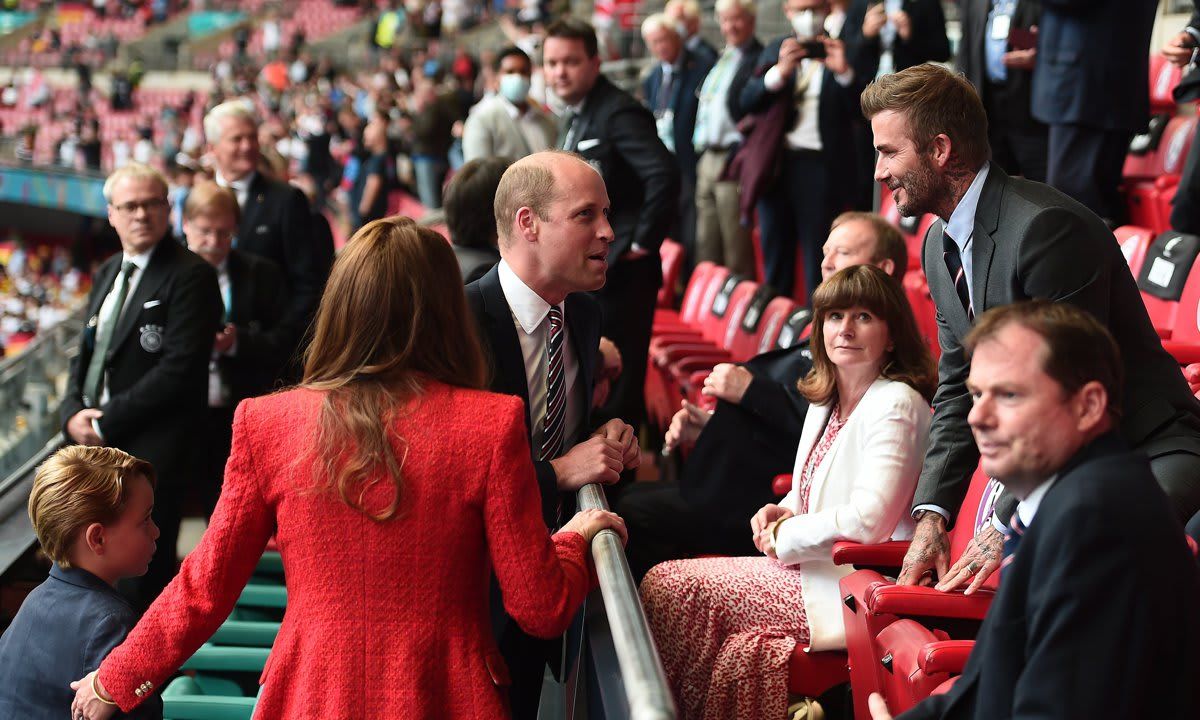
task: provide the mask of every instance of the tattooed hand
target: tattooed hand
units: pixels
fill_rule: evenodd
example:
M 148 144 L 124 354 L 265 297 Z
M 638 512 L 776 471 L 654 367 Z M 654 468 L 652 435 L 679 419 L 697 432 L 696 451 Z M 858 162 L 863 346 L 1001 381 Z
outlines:
M 905 556 L 897 583 L 901 585 L 933 585 L 932 570 L 938 578 L 945 577 L 949 566 L 949 557 L 950 547 L 944 518 L 940 514 L 931 511 L 925 513 L 917 523 L 913 539 Z
M 957 589 L 974 576 L 964 593 L 970 595 L 980 588 L 990 575 L 1000 566 L 1003 544 L 1003 535 L 989 523 L 972 538 L 961 556 L 936 586 L 937 590 L 945 592 Z

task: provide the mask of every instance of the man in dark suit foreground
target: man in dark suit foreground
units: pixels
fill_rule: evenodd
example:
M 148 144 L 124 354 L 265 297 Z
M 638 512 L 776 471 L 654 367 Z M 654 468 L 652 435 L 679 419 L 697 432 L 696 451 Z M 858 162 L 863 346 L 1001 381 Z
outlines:
M 948 694 L 932 697 L 903 715 L 903 719 L 1097 718 L 1102 717 L 1195 718 L 1200 712 L 1200 686 L 1190 680 L 1200 669 L 1194 650 L 1200 642 L 1200 582 L 1174 508 L 1159 488 L 1144 456 L 1131 450 L 1116 426 L 1122 410 L 1122 365 L 1114 338 L 1090 314 L 1066 304 L 1035 301 L 1008 305 L 988 311 L 963 341 L 972 363 L 967 383 L 973 402 L 968 421 L 982 455 L 982 468 L 1020 500 L 1006 538 L 1001 583 L 962 675 Z M 891 719 L 877 694 L 871 700 L 875 720 Z
M 231 249 L 231 242 L 238 226 L 239 212 L 234 192 L 211 183 L 202 183 L 193 188 L 185 204 L 183 226 L 189 249 L 202 257 L 216 269 L 223 303 L 223 327 L 215 334 L 209 364 L 208 407 L 200 440 L 193 445 L 197 453 L 197 467 L 201 475 L 198 492 L 206 513 L 211 515 L 219 495 L 231 446 L 234 411 L 241 400 L 268 393 L 292 350 L 292 336 L 282 325 L 287 301 L 283 273 L 274 262 L 247 252 Z
M 501 263 L 465 288 L 468 304 L 474 314 L 492 365 L 491 391 L 520 396 L 526 407 L 531 449 L 547 527 L 557 528 L 561 510 L 570 511 L 571 494 L 588 483 L 615 483 L 623 470 L 636 468 L 641 456 L 633 428 L 619 420 L 612 420 L 593 432 L 591 400 L 600 348 L 600 308 L 588 292 L 603 287 L 613 235 L 608 220 L 608 198 L 601 176 L 578 156 L 553 150 L 528 156 L 514 163 L 501 178 L 494 205 L 501 255 Z M 538 640 L 526 634 L 493 602 L 493 628 L 512 679 L 510 697 L 514 719 L 536 719 L 546 660 L 561 658 L 561 643 Z
M 543 51 L 545 82 L 566 105 L 566 123 L 559 148 L 578 153 L 601 174 L 611 206 L 608 218 L 613 235 L 608 250 L 607 278 L 597 295 L 603 309 L 603 335 L 615 343 L 625 363 L 603 412 L 606 417 L 619 418 L 638 428 L 645 414 L 643 391 L 654 304 L 662 281 L 659 248 L 678 207 L 679 170 L 676 163 L 656 133 L 653 115 L 643 106 L 601 75 L 596 36 L 590 24 L 567 16 L 548 26 Z
M 149 166 L 132 163 L 114 172 L 105 183 L 109 221 L 120 238 L 122 251 L 99 266 L 88 301 L 88 318 L 77 355 L 71 362 L 67 390 L 61 410 L 65 436 L 77 444 L 115 447 L 151 462 L 159 474 L 153 519 L 161 530 L 160 547 L 145 576 L 134 583 L 135 600 L 147 606 L 175 574 L 177 541 L 183 493 L 193 479 L 189 450 L 205 407 L 208 361 L 214 335 L 220 328 L 222 305 L 214 268 L 170 237 L 166 181 Z
M 1012 510 L 1011 496 L 997 502 L 997 526 L 983 528 L 954 568 L 948 568 L 947 534 L 980 457 L 966 420 L 972 401 L 965 385 L 970 366 L 961 346 L 976 317 L 991 308 L 1033 298 L 1065 302 L 1086 310 L 1105 324 L 1123 350 L 1124 381 L 1119 429 L 1127 443 L 1150 458 L 1152 471 L 1184 521 L 1200 508 L 1200 404 L 1190 392 L 1175 360 L 1163 349 L 1114 237 L 1098 216 L 1062 193 L 1040 183 L 1011 178 L 989 160 L 986 117 L 977 93 L 963 77 L 928 63 L 885 77 L 869 86 L 861 98 L 864 115 L 870 118 L 879 156 L 875 177 L 890 188 L 902 215 L 933 213 L 943 220 L 932 225 L 925 240 L 923 265 L 936 306 L 941 356 L 930 442 L 914 501 L 915 535 L 898 580 L 903 584 L 920 582 L 934 569 L 946 591 L 975 578 L 967 591 L 974 591 L 998 565 L 1002 528 Z

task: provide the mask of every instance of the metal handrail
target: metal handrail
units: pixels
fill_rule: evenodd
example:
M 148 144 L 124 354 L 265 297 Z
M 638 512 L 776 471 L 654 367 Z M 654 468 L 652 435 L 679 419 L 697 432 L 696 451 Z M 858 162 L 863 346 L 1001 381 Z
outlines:
M 591 550 L 621 675 L 629 705 L 629 717 L 635 720 L 675 720 L 676 709 L 656 647 L 652 637 L 624 551 L 620 536 L 605 528 L 592 539 Z M 585 485 L 577 494 L 580 509 L 610 509 L 603 489 L 597 485 Z

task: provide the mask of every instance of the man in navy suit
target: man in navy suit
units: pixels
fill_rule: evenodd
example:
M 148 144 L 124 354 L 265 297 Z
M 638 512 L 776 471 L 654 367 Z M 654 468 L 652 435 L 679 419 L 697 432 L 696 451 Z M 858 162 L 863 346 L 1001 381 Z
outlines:
M 973 405 L 968 419 L 981 455 L 983 470 L 1020 500 L 1006 537 L 1001 583 L 963 673 L 948 694 L 932 697 L 903 715 L 904 720 L 1107 717 L 1194 718 L 1200 715 L 1200 685 L 1186 680 L 1200 672 L 1195 650 L 1200 643 L 1200 580 L 1174 509 L 1156 482 L 1145 456 L 1132 451 L 1118 430 L 1122 388 L 1120 352 L 1112 336 L 1091 314 L 1068 304 L 1041 300 L 996 307 L 983 314 L 964 342 L 971 359 L 969 386 Z M 878 695 L 870 699 L 875 720 L 891 719 Z
M 685 247 L 689 258 L 695 255 L 696 213 L 694 199 L 698 158 L 692 140 L 697 118 L 699 88 L 713 65 L 712 61 L 687 49 L 679 30 L 665 14 L 657 13 L 646 18 L 641 29 L 646 46 L 658 61 L 644 81 L 642 90 L 645 103 L 654 114 L 659 137 L 674 156 L 680 172 L 679 211 L 675 236 Z
M 519 396 L 525 401 L 531 448 L 547 527 L 554 528 L 574 492 L 588 483 L 616 483 L 622 471 L 638 466 L 639 449 L 633 427 L 614 419 L 592 432 L 591 401 L 600 344 L 600 310 L 597 301 L 587 293 L 603 287 L 613 233 L 607 218 L 610 203 L 600 174 L 574 154 L 548 150 L 515 162 L 501 178 L 494 204 L 501 256 L 500 264 L 466 288 L 466 295 L 492 363 L 492 391 Z M 514 719 L 535 719 L 547 659 L 560 657 L 561 643 L 532 639 L 507 617 L 493 617 L 494 629 L 512 679 L 510 699 Z

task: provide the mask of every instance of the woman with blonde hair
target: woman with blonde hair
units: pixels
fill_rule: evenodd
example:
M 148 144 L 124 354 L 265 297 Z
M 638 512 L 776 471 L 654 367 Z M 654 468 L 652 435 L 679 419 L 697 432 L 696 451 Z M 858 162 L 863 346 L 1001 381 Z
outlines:
M 788 659 L 798 643 L 819 651 L 846 647 L 838 582 L 853 569 L 833 565 L 830 549 L 837 540 L 871 543 L 911 537 L 910 504 L 923 460 L 931 415 L 929 403 L 937 382 L 933 362 L 920 336 L 908 302 L 896 281 L 876 266 L 860 265 L 843 269 L 819 286 L 813 296 L 812 370 L 798 385 L 810 403 L 797 452 L 791 492 L 778 504 L 766 504 L 750 521 L 754 544 L 765 556 L 671 561 L 652 568 L 643 581 L 640 593 L 683 719 L 783 718 L 787 707 Z
M 272 534 L 282 555 L 288 591 L 288 610 L 262 676 L 256 718 L 505 717 L 505 669 L 489 629 L 488 586 L 494 571 L 508 612 L 531 634 L 550 638 L 564 631 L 589 588 L 588 543 L 601 528 L 625 532 L 619 517 L 602 511 L 582 511 L 550 538 L 546 536 L 524 425 L 521 399 L 484 392 L 485 362 L 465 302 L 454 253 L 442 237 L 402 216 L 372 222 L 357 232 L 336 262 L 318 310 L 302 383 L 297 388 L 240 403 L 234 421 L 233 446 L 221 495 L 208 530 L 173 581 L 129 635 L 79 687 L 72 718 L 104 719 L 118 708 L 128 711 L 158 689 L 228 615 Z

